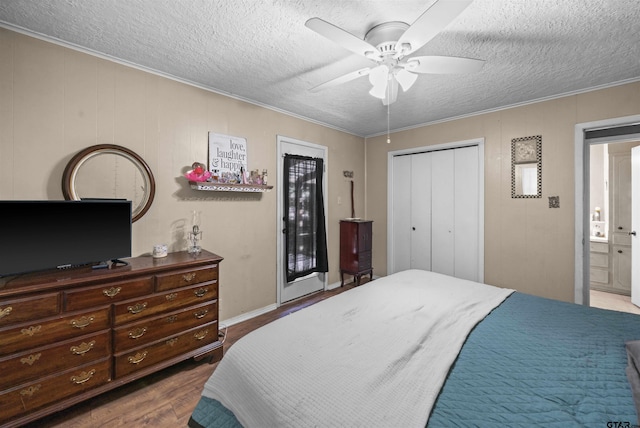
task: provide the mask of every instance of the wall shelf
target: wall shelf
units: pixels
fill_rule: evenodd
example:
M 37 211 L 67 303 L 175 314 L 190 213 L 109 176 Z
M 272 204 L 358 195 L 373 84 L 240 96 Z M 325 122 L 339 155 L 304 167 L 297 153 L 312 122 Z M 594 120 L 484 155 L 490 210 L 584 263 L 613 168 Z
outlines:
M 269 192 L 274 186 L 264 185 L 242 184 L 219 183 L 209 182 L 198 182 L 188 181 L 192 189 L 204 191 L 233 192 Z

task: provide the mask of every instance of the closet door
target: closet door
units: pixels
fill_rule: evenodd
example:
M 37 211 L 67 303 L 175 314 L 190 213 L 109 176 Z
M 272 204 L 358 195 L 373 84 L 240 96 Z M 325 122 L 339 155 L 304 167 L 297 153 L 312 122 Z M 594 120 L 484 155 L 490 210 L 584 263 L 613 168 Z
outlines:
M 478 181 L 479 168 L 478 164 L 479 150 L 477 146 L 473 146 L 454 150 L 455 160 L 454 180 L 455 184 L 454 201 L 455 210 L 454 217 L 454 256 L 455 264 L 453 276 L 474 281 L 479 281 L 479 234 L 481 225 L 479 223 L 480 214 L 479 210 L 480 204 L 479 198 Z
M 433 271 L 469 280 L 482 281 L 480 264 L 481 244 L 481 194 L 479 185 L 480 175 L 480 150 L 478 146 L 467 147 L 395 156 L 392 165 L 392 182 L 390 188 L 390 203 L 389 212 L 392 228 L 389 235 L 391 256 L 389 274 L 413 268 Z
M 454 150 L 443 150 L 432 153 L 432 196 L 431 200 L 432 220 L 432 238 L 431 242 L 432 252 L 432 271 L 448 275 L 455 276 L 455 243 L 454 239 L 455 211 Z
M 410 222 L 405 224 L 411 228 L 410 248 L 411 254 L 410 267 L 414 269 L 432 270 L 432 230 L 431 226 L 432 218 L 432 153 L 420 153 L 411 156 L 411 179 L 410 183 L 411 191 L 411 217 Z
M 389 268 L 390 273 L 403 271 L 411 268 L 411 229 L 408 227 L 411 223 L 411 171 L 412 155 L 404 155 L 393 157 L 393 170 L 391 188 L 391 203 L 388 211 L 392 218 L 392 230 L 390 234 L 392 254 L 393 254 L 392 264 Z

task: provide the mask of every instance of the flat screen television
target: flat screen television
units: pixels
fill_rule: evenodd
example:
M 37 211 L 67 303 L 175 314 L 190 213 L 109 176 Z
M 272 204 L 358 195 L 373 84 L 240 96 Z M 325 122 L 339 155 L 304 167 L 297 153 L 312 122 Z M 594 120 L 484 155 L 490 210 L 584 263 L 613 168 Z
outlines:
M 105 262 L 131 257 L 132 216 L 131 211 L 131 202 L 126 200 L 97 199 L 77 201 L 0 201 L 0 277 L 17 274 L 53 269 L 62 269 L 88 265 L 104 266 Z

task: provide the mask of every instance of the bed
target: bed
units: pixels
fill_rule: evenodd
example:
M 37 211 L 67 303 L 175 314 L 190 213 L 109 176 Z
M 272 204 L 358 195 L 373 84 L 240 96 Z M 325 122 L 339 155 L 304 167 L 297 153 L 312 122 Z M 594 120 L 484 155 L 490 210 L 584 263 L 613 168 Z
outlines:
M 354 427 L 545 426 L 636 426 L 638 419 L 632 385 L 640 384 L 640 378 L 634 364 L 640 345 L 640 316 L 593 308 L 533 296 L 509 290 L 420 270 L 409 270 L 381 278 L 323 301 L 264 326 L 240 339 L 230 348 L 208 381 L 188 424 L 193 428 L 282 427 Z

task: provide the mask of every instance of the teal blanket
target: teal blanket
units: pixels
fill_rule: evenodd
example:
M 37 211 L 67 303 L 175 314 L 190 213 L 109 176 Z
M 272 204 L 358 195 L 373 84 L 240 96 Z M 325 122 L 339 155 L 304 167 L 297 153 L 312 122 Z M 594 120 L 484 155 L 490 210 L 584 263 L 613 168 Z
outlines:
M 428 427 L 474 426 L 483 427 L 513 426 L 578 427 L 632 426 L 638 423 L 631 390 L 625 372 L 627 361 L 625 341 L 640 339 L 640 316 L 598 309 L 517 293 L 513 293 L 472 331 L 453 366 L 430 415 L 425 415 Z M 192 415 L 190 427 L 236 428 L 240 426 L 234 416 L 218 402 L 202 397 Z

